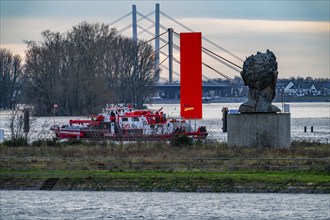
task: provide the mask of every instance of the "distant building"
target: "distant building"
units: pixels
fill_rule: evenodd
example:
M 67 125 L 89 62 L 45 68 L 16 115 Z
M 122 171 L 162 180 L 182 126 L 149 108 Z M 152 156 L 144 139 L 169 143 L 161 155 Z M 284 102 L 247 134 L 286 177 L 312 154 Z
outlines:
M 317 96 L 321 95 L 321 91 L 317 89 L 315 85 L 311 83 L 297 84 L 296 86 L 293 82 L 289 82 L 289 83 L 284 89 L 284 93 L 290 96 L 300 97 L 307 96 Z

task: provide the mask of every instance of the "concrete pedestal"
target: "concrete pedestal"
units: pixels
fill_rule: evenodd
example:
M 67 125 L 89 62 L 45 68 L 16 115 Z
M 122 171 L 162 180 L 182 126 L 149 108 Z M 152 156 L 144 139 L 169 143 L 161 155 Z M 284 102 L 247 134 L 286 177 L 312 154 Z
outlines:
M 279 113 L 281 114 L 273 113 L 243 113 L 241 114 L 229 114 L 227 117 L 228 146 L 233 147 L 264 147 L 285 148 L 290 147 L 291 141 L 291 132 L 290 117 L 290 113 Z

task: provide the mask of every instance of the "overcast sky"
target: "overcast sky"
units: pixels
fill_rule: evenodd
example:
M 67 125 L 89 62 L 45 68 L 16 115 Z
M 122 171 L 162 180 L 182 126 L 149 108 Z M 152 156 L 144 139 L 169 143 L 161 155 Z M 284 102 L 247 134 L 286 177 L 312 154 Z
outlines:
M 160 2 L 160 10 L 197 32 L 202 32 L 203 36 L 243 59 L 258 51 L 264 52 L 268 49 L 274 52 L 278 62 L 280 78 L 288 78 L 292 76 L 296 76 L 319 78 L 329 78 L 330 43 L 329 0 L 319 1 L 315 0 L 307 1 L 105 1 L 62 1 L 1 0 L 1 6 L 1 48 L 6 48 L 23 57 L 26 46 L 23 40 L 32 40 L 41 41 L 41 32 L 47 29 L 64 33 L 82 21 L 93 22 L 100 22 L 109 24 L 132 10 L 132 5 L 135 4 L 139 13 L 146 15 L 155 10 L 155 4 Z M 203 60 L 217 69 L 231 77 L 240 75 L 239 73 L 219 64 L 203 54 Z M 242 66 L 242 61 L 236 59 L 208 43 L 203 41 L 204 46 Z M 164 16 L 161 16 L 161 24 L 167 27 L 173 27 L 176 32 L 187 31 Z M 131 23 L 130 16 L 113 25 L 120 30 Z M 152 24 L 146 19 L 138 23 L 146 29 Z M 203 73 L 209 77 L 219 77 L 217 75 L 203 68 Z M 153 37 L 145 33 L 138 36 L 146 40 Z M 131 37 L 131 28 L 121 33 Z M 154 15 L 150 15 L 150 19 L 154 20 Z M 174 56 L 179 57 L 178 50 Z M 152 27 L 149 32 L 155 32 Z M 179 71 L 178 67 L 174 68 Z

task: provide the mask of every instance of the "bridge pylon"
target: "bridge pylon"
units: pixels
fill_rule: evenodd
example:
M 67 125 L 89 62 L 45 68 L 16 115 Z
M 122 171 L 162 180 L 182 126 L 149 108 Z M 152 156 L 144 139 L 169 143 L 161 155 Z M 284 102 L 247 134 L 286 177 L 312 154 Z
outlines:
M 158 36 L 159 36 L 160 32 L 160 5 L 158 2 L 155 7 L 155 37 L 155 67 L 154 65 L 155 71 L 155 75 L 158 83 L 159 81 L 160 76 L 159 61 L 160 57 L 159 54 L 159 50 L 160 40 Z

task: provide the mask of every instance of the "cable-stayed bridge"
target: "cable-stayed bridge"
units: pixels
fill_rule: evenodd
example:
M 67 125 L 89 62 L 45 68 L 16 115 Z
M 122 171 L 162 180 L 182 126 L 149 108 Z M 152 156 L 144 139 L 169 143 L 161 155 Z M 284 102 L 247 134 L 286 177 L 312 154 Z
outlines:
M 154 68 L 156 76 L 158 76 L 158 89 L 165 93 L 163 97 L 172 98 L 176 98 L 180 86 L 178 82 L 180 78 L 180 32 L 195 32 L 195 31 L 160 10 L 160 5 L 156 4 L 155 10 L 147 14 L 142 14 L 137 10 L 136 5 L 132 5 L 132 11 L 110 23 L 108 26 L 115 27 L 120 34 L 127 35 L 131 34 L 133 41 L 138 42 L 138 40 L 142 40 L 147 43 L 154 44 L 155 67 Z M 219 45 L 202 35 L 202 64 L 203 90 L 221 90 L 229 85 L 212 80 L 215 78 L 219 78 L 231 81 L 232 77 L 228 76 L 235 76 L 239 75 L 243 61 L 241 58 Z

